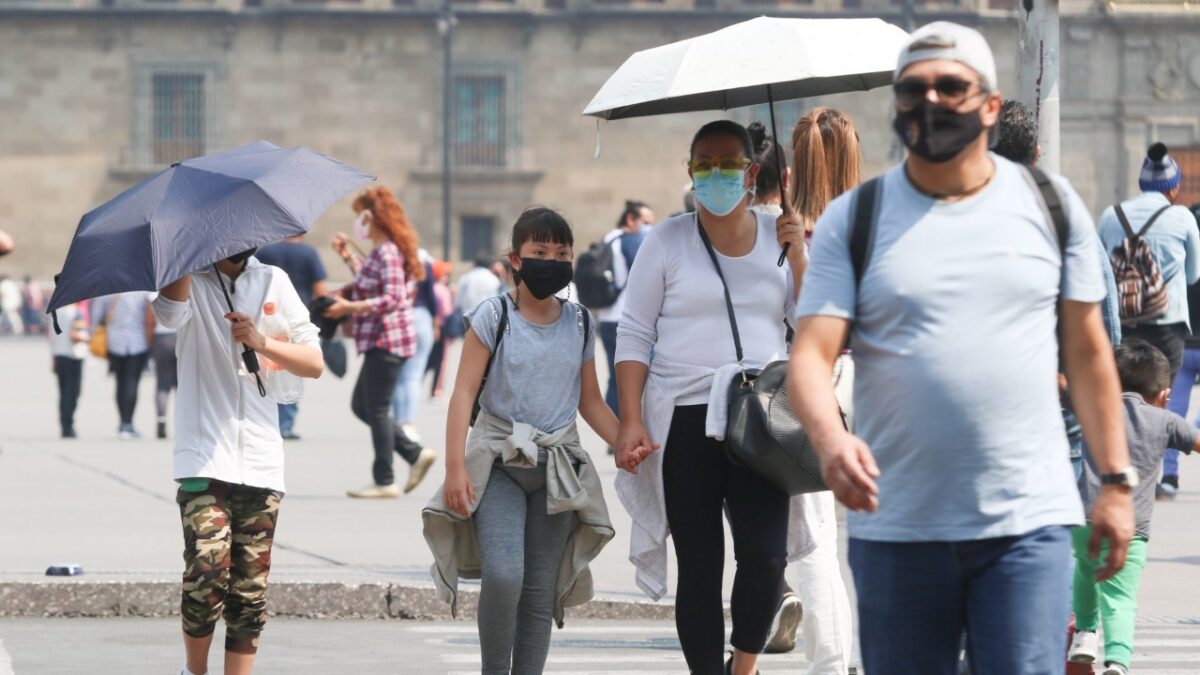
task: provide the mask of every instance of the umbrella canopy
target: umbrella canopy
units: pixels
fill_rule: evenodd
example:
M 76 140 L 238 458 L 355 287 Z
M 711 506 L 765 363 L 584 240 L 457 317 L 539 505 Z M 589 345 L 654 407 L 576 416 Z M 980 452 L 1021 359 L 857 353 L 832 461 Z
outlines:
M 280 148 L 262 140 L 240 148 L 181 162 L 145 180 L 85 215 L 80 221 L 47 311 L 81 300 L 126 291 L 155 290 L 240 251 L 304 233 L 337 200 L 374 177 L 304 147 Z
M 708 34 L 635 53 L 613 74 L 583 111 L 584 115 L 613 119 L 707 110 L 723 110 L 770 102 L 868 89 L 889 84 L 899 55 L 909 36 L 904 30 L 880 19 L 787 19 L 759 17 Z

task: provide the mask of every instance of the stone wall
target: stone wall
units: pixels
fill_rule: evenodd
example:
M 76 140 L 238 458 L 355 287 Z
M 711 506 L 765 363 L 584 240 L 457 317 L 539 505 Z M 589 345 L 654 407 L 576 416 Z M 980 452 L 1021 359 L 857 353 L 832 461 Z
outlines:
M 209 152 L 263 138 L 281 145 L 304 144 L 372 172 L 398 192 L 430 251 L 441 256 L 440 130 L 440 42 L 432 17 L 362 13 L 273 15 L 200 13 L 107 15 L 100 12 L 2 14 L 0 37 L 0 227 L 15 236 L 19 251 L 0 262 L 0 273 L 31 274 L 47 279 L 59 268 L 80 215 L 146 176 L 153 163 L 146 160 L 146 77 L 157 68 L 176 66 L 209 73 Z M 721 113 L 680 115 L 600 123 L 600 156 L 596 160 L 597 123 L 578 114 L 608 76 L 634 51 L 715 29 L 733 19 L 709 16 L 637 16 L 628 13 L 586 22 L 526 15 L 460 17 L 455 58 L 464 71 L 501 72 L 508 76 L 507 109 L 512 121 L 507 166 L 456 170 L 454 214 L 496 218 L 495 247 L 503 248 L 510 223 L 525 205 L 539 203 L 563 209 L 585 243 L 610 228 L 625 197 L 644 199 L 662 216 L 679 209 L 686 176 L 683 163 L 693 130 Z M 1064 30 L 1063 169 L 1094 210 L 1134 188 L 1141 155 L 1150 139 L 1200 147 L 1200 46 L 1190 37 L 1200 22 L 1193 13 L 1175 20 L 1072 17 Z M 803 109 L 818 103 L 846 109 L 859 124 L 869 174 L 877 173 L 898 158 L 889 128 L 889 92 L 885 89 L 781 107 L 783 137 Z M 1017 28 L 1012 16 L 978 17 L 996 50 L 1002 88 L 1016 92 Z M 320 220 L 311 239 L 322 247 L 334 231 L 350 228 L 348 199 Z M 457 233 L 450 254 L 459 253 Z

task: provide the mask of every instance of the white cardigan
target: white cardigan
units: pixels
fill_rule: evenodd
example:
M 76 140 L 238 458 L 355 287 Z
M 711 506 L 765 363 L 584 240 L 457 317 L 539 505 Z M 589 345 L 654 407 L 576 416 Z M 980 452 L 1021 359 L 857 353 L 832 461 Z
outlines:
M 732 337 L 719 277 L 698 234 L 695 215 L 689 213 L 663 222 L 647 237 L 631 270 L 625 311 L 618 329 L 616 362 L 636 361 L 648 364 L 649 374 L 643 398 L 644 419 L 651 438 L 663 447 L 641 463 L 637 474 L 618 471 L 615 487 L 620 500 L 632 518 L 630 554 L 639 588 L 651 598 L 658 600 L 668 591 L 666 540 L 669 534 L 662 477 L 662 462 L 674 409 L 679 405 L 708 404 L 706 435 L 721 439 L 726 425 L 728 385 L 738 369 Z M 776 266 L 780 250 L 775 235 L 775 217 L 758 213 L 758 237 L 752 253 L 737 259 L 718 255 L 734 301 L 748 368 L 759 368 L 786 357 L 783 321 L 790 319 L 794 298 L 790 266 Z M 794 561 L 810 552 L 815 546 L 802 506 L 808 495 L 791 499 L 787 558 Z

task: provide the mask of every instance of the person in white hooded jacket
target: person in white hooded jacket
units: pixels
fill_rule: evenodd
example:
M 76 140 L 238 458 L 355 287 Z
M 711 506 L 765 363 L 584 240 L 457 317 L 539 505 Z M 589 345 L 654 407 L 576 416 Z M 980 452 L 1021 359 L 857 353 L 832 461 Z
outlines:
M 179 372 L 174 470 L 185 542 L 181 611 L 187 660 L 180 675 L 205 675 L 214 626 L 223 613 L 227 625 L 224 673 L 248 674 L 252 670 L 260 633 L 266 621 L 266 590 L 274 530 L 284 489 L 284 461 L 276 401 L 268 398 L 255 373 L 248 372 L 243 360 L 243 345 L 281 369 L 299 377 L 318 378 L 324 371 L 317 330 L 284 271 L 255 260 L 253 250 L 240 253 L 162 288 L 152 307 L 158 323 L 178 331 L 177 349 Z M 255 325 L 270 303 L 287 326 L 287 341 L 264 336 Z M 272 377 L 265 367 L 261 376 Z

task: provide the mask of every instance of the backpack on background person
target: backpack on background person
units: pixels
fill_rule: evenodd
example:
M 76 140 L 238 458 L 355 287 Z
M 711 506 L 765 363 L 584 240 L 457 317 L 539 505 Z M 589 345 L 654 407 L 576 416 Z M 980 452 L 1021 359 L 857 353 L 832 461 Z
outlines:
M 592 309 L 603 309 L 614 305 L 620 296 L 622 289 L 617 287 L 615 280 L 615 258 L 613 250 L 613 240 L 603 240 L 592 243 L 587 251 L 577 257 L 574 280 L 581 304 Z
M 1161 318 L 1166 315 L 1169 299 L 1161 270 L 1144 236 L 1154 223 L 1171 206 L 1164 206 L 1153 214 L 1139 231 L 1135 233 L 1122 207 L 1118 204 L 1114 206 L 1114 211 L 1126 234 L 1121 247 L 1112 251 L 1110 258 L 1117 284 L 1120 316 L 1122 325 L 1135 325 Z

